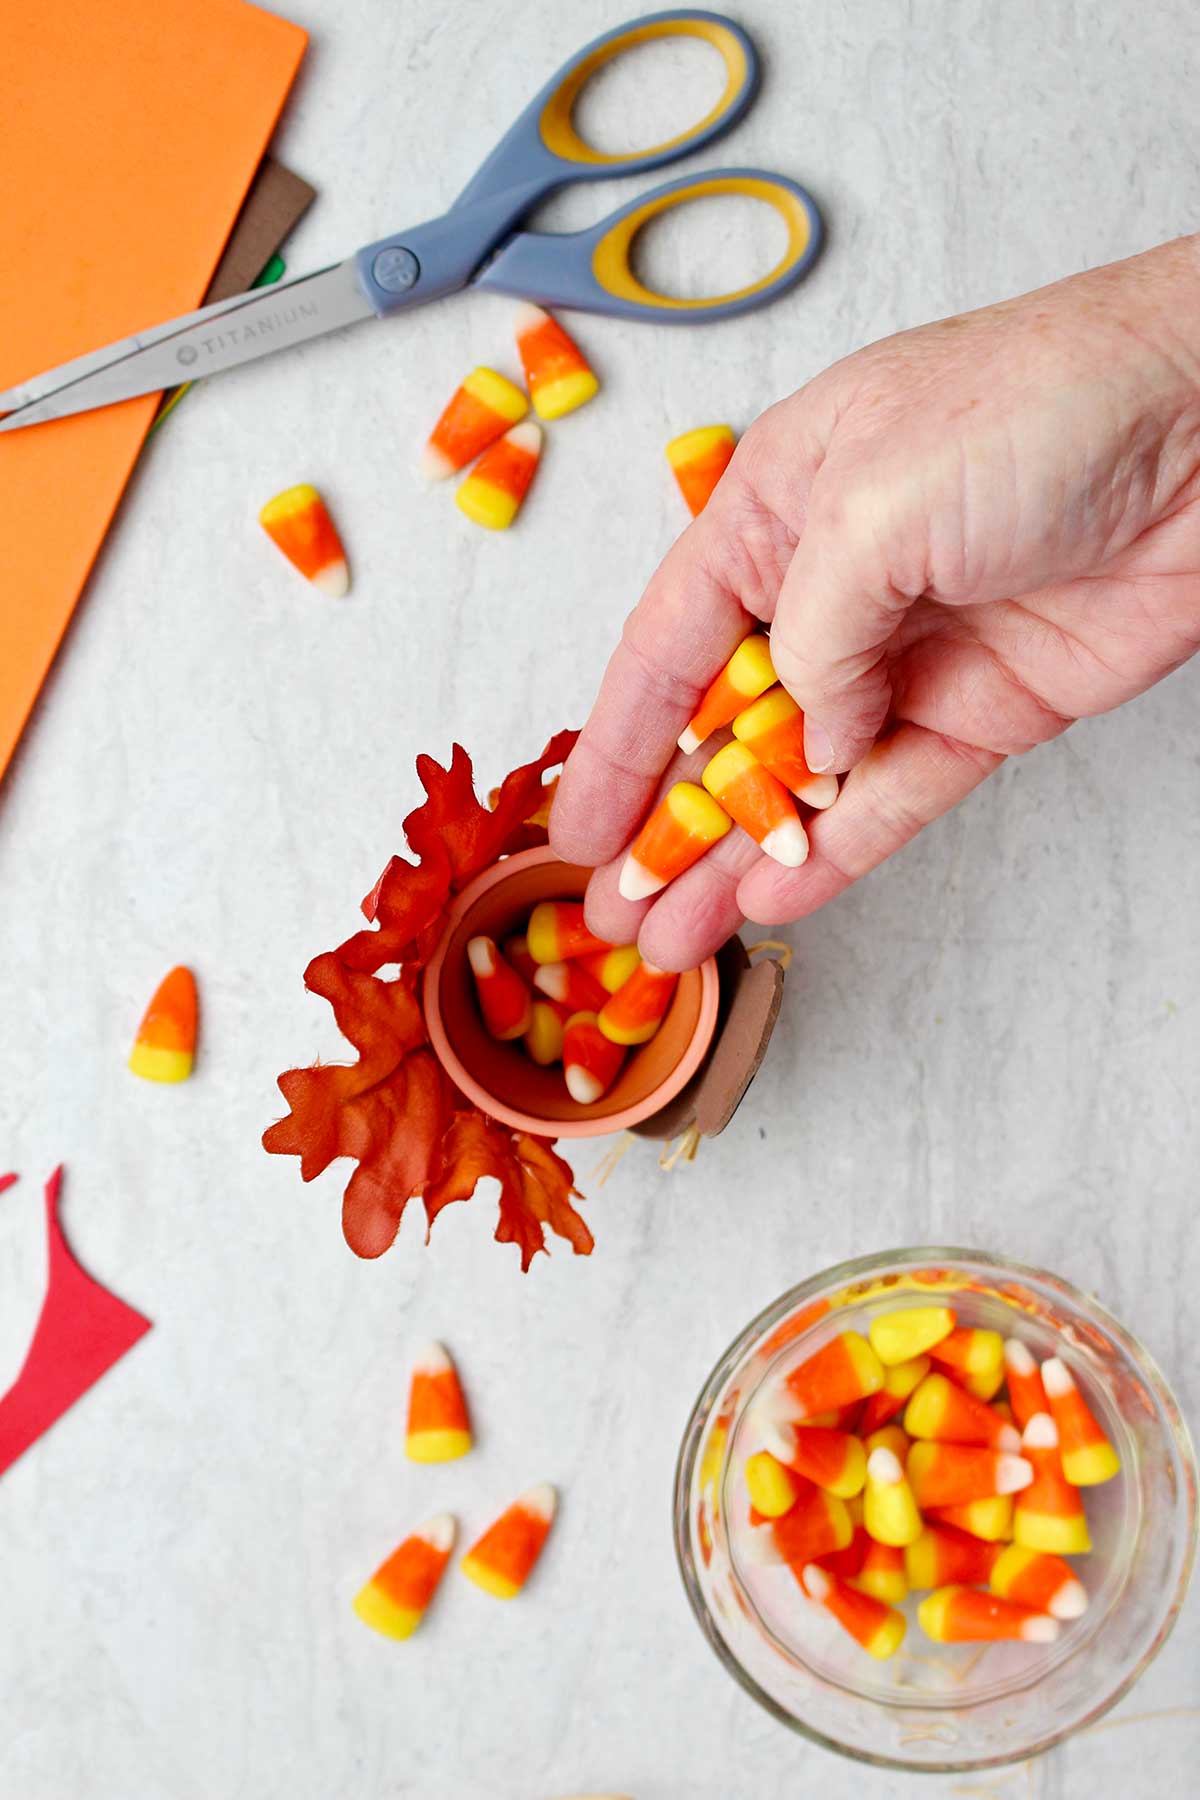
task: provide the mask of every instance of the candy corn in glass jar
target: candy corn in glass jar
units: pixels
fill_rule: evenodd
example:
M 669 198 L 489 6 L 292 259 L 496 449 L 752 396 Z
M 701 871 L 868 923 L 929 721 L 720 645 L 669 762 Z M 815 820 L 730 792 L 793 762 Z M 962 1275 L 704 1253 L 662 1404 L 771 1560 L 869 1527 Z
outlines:
M 693 1411 L 680 1453 L 675 1496 L 676 1548 L 691 1607 L 723 1665 L 774 1717 L 825 1746 L 882 1766 L 949 1772 L 1023 1760 L 1093 1722 L 1127 1691 L 1168 1635 L 1186 1592 L 1197 1536 L 1197 1471 L 1188 1432 L 1167 1383 L 1139 1342 L 1096 1301 L 1057 1276 L 981 1253 L 932 1247 L 849 1261 L 790 1290 L 750 1324 L 715 1366 Z

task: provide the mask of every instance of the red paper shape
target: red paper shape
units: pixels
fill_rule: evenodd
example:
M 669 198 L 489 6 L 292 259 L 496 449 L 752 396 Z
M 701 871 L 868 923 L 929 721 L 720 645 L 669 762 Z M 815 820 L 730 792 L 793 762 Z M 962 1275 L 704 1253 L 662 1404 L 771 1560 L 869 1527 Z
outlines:
M 80 1267 L 67 1246 L 58 1217 L 62 1172 L 60 1165 L 45 1186 L 49 1274 L 45 1297 L 26 1359 L 14 1384 L 0 1399 L 0 1476 L 151 1328 L 151 1322 L 106 1289 Z M 15 1175 L 0 1177 L 0 1193 L 17 1179 Z

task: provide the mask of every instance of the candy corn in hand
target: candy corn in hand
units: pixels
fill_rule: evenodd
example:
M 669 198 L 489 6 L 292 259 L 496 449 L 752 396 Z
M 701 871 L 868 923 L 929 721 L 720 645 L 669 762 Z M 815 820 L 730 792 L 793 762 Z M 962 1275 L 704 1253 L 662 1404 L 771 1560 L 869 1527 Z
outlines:
M 509 1599 L 518 1594 L 528 1579 L 542 1551 L 556 1512 L 557 1498 L 555 1490 L 550 1484 L 542 1483 L 523 1494 L 489 1527 L 462 1560 L 461 1567 L 464 1574 L 487 1593 L 499 1599 Z
M 458 507 L 472 521 L 490 530 L 505 530 L 513 523 L 535 474 L 541 451 L 542 435 L 539 426 L 527 420 L 512 427 L 486 451 L 456 491 L 455 499 Z
M 159 985 L 140 1024 L 128 1062 L 130 1070 L 145 1079 L 161 1083 L 178 1083 L 192 1073 L 197 1032 L 197 998 L 195 981 L 190 969 L 180 965 L 169 972 Z
M 730 830 L 732 820 L 704 789 L 688 782 L 676 782 L 666 794 L 642 828 L 626 858 L 619 876 L 619 892 L 626 900 L 637 901 L 653 895 L 693 865 L 716 842 Z
M 382 1635 L 395 1640 L 408 1639 L 418 1627 L 439 1584 L 453 1548 L 457 1528 L 451 1514 L 438 1514 L 410 1535 L 380 1567 L 354 1599 L 353 1608 L 360 1619 Z
M 468 465 L 528 412 L 528 400 L 518 387 L 490 368 L 478 367 L 464 380 L 439 418 L 426 445 L 421 462 L 421 472 L 429 481 L 440 481 Z
M 457 1459 L 469 1452 L 472 1442 L 468 1413 L 457 1371 L 448 1353 L 441 1344 L 432 1343 L 418 1355 L 413 1365 L 408 1406 L 405 1449 L 409 1459 L 421 1463 L 443 1462 Z
M 316 489 L 308 484 L 301 484 L 281 492 L 261 509 L 258 520 L 272 540 L 298 572 L 324 593 L 332 597 L 343 597 L 349 590 L 349 572 L 344 550 L 325 503 Z
M 713 755 L 702 772 L 702 784 L 718 803 L 772 860 L 788 868 L 800 867 L 808 857 L 809 842 L 791 795 L 781 782 L 762 765 L 745 746 L 734 741 Z
M 697 516 L 703 509 L 733 456 L 736 445 L 735 435 L 727 423 L 696 428 L 677 436 L 666 445 L 666 457 L 692 516 Z
M 803 753 L 804 719 L 802 711 L 783 687 L 774 685 L 732 720 L 733 734 L 765 768 L 807 805 L 819 810 L 827 809 L 838 796 L 839 786 L 836 775 L 815 773 L 809 769 Z
M 552 316 L 532 303 L 523 303 L 518 309 L 515 327 L 517 348 L 535 409 L 542 420 L 554 420 L 582 406 L 598 392 L 599 382 L 577 344 Z
M 697 710 L 678 740 L 678 747 L 687 755 L 700 747 L 713 732 L 728 724 L 754 700 L 776 681 L 767 638 L 759 632 L 744 639 L 708 687 Z
M 532 1016 L 532 999 L 529 990 L 519 974 L 504 960 L 491 937 L 481 935 L 471 938 L 467 945 L 467 958 L 486 1027 L 492 1037 L 503 1042 L 523 1037 L 530 1027 Z

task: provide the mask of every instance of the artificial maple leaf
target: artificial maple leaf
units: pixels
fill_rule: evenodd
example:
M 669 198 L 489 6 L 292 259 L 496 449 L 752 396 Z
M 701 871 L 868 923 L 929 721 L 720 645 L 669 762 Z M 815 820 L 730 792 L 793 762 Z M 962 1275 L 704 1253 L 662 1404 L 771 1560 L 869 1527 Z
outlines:
M 430 1227 L 442 1209 L 455 1201 L 471 1198 L 481 1177 L 492 1177 L 500 1183 L 500 1216 L 495 1235 L 497 1241 L 518 1244 L 523 1272 L 527 1271 L 534 1255 L 545 1250 L 544 1227 L 569 1241 L 577 1254 L 590 1254 L 594 1241 L 585 1223 L 569 1202 L 581 1197 L 573 1185 L 572 1169 L 542 1140 L 525 1133 L 516 1134 L 475 1110 L 456 1113 L 445 1139 L 446 1169 L 425 1191 L 423 1199 Z
M 428 755 L 417 758 L 417 772 L 429 798 L 404 820 L 404 831 L 411 848 L 422 858 L 442 848 L 450 859 L 452 887 L 457 891 L 478 872 L 509 851 L 509 843 L 543 802 L 543 776 L 547 768 L 562 762 L 573 747 L 577 733 L 565 730 L 552 738 L 539 758 L 508 774 L 498 791 L 494 808 L 480 804 L 473 791 L 471 761 L 461 746 L 454 745 L 450 769 L 444 770 Z

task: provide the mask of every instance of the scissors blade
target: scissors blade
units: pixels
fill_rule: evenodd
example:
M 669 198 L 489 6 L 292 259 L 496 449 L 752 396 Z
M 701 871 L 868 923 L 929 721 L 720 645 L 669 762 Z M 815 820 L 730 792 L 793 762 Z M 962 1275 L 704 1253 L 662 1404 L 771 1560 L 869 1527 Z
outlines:
M 311 275 L 221 301 L 70 361 L 0 395 L 0 432 L 18 429 L 160 390 L 222 371 L 376 315 L 358 282 L 352 258 Z

